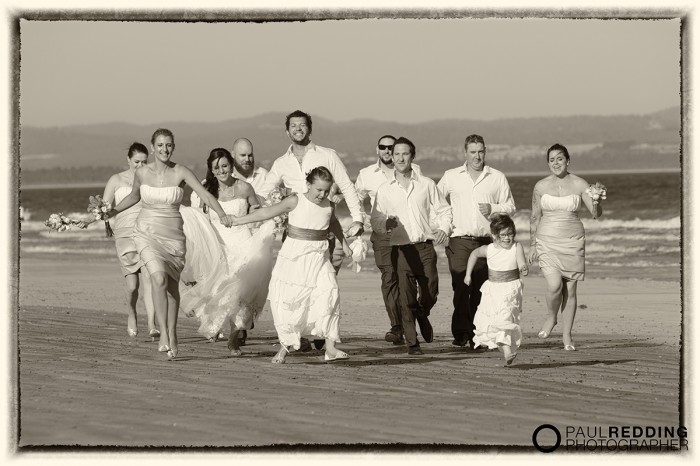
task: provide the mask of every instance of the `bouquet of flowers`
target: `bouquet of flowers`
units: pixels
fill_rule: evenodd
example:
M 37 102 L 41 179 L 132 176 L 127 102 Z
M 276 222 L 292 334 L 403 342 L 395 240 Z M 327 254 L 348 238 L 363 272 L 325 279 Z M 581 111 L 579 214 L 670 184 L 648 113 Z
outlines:
M 597 206 L 600 200 L 605 200 L 607 196 L 607 191 L 606 187 L 599 182 L 597 182 L 593 185 L 589 185 L 589 187 L 585 190 L 585 194 L 589 195 L 592 199 L 594 208 L 593 218 L 598 219 Z
M 348 245 L 352 251 L 351 263 L 346 267 L 351 268 L 352 272 L 358 273 L 361 271 L 361 267 L 360 262 L 365 259 L 368 251 L 368 246 L 366 242 L 362 239 L 360 237 L 356 237 L 352 244 Z
M 278 187 L 272 190 L 265 201 L 263 206 L 268 207 L 277 204 L 287 197 L 286 190 Z M 279 233 L 283 232 L 286 228 L 288 219 L 288 214 L 283 214 L 273 218 L 275 225 L 275 233 Z
M 72 225 L 79 223 L 79 222 L 63 215 L 62 213 L 55 213 L 50 215 L 49 219 L 44 222 L 45 226 L 49 228 L 50 231 L 64 232 L 65 231 L 70 230 Z
M 111 210 L 111 203 L 107 202 L 99 195 L 96 196 L 89 196 L 89 204 L 87 208 L 87 211 L 92 214 L 96 221 L 100 220 L 105 221 L 105 229 L 107 237 L 113 237 L 113 232 L 108 221 L 107 213 Z
M 593 185 L 590 185 L 584 192 L 593 199 L 594 203 L 598 203 L 600 199 L 605 200 L 607 196 L 607 188 L 599 182 L 597 182 Z

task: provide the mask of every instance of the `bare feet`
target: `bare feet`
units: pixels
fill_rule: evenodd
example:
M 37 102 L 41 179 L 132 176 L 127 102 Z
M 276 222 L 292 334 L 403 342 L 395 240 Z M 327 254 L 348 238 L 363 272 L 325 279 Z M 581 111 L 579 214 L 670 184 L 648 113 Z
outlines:
M 128 318 L 127 331 L 129 336 L 131 337 L 135 337 L 138 335 L 137 322 L 136 315 L 134 314 L 129 314 Z
M 550 335 L 553 329 L 556 325 L 557 323 L 556 319 L 552 319 L 550 318 L 545 321 L 541 330 L 538 334 L 538 337 L 542 339 L 547 339 Z
M 285 345 L 281 345 L 281 348 L 276 355 L 272 358 L 271 362 L 274 364 L 284 364 L 289 351 Z

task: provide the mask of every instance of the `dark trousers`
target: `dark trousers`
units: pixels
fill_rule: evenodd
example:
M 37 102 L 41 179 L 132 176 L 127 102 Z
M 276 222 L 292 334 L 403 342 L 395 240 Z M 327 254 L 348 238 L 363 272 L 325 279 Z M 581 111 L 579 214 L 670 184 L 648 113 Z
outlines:
M 431 241 L 398 246 L 394 246 L 397 250 L 394 267 L 397 273 L 400 308 L 400 312 L 405 339 L 407 346 L 414 346 L 418 344 L 415 321 L 419 317 L 427 317 L 437 300 L 438 290 L 437 256 Z
M 389 236 L 385 235 L 380 235 L 373 232 L 370 239 L 373 247 L 375 263 L 381 273 L 381 290 L 385 307 L 392 327 L 402 327 L 399 300 L 398 278 L 393 264 L 397 261 L 392 261 L 392 254 L 398 254 L 398 248 L 394 249 L 389 243 Z
M 479 247 L 491 243 L 490 237 L 480 241 L 457 237 L 449 238 L 446 254 L 452 279 L 452 286 L 454 294 L 453 301 L 454 308 L 451 326 L 453 336 L 457 339 L 465 337 L 471 342 L 474 335 L 474 318 L 481 299 L 480 288 L 488 278 L 488 267 L 485 259 L 478 259 L 472 273 L 472 283 L 469 287 L 464 282 L 468 259 L 472 252 Z

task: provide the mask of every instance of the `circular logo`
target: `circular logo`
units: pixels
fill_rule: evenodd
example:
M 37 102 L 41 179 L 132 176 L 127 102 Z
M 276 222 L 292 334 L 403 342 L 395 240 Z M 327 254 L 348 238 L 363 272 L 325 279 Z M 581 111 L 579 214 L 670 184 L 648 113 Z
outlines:
M 549 453 L 554 451 L 560 446 L 561 442 L 561 434 L 559 430 L 554 426 L 550 424 L 543 424 L 536 428 L 532 436 L 532 441 L 535 448 L 541 452 L 545 453 Z M 550 447 L 544 447 L 539 444 L 537 438 L 539 433 L 545 429 L 553 431 L 556 436 L 556 441 L 554 445 Z

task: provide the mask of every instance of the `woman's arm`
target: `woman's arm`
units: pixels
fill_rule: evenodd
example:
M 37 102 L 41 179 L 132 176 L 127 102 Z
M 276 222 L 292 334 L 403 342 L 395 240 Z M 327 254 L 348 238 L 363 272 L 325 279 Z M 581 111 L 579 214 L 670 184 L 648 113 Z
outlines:
M 486 254 L 487 246 L 481 246 L 472 252 L 469 257 L 467 264 L 466 273 L 465 277 L 464 282 L 467 286 L 471 286 L 471 275 L 474 267 L 478 258 L 486 258 Z
M 116 206 L 111 209 L 107 214 L 107 218 L 110 218 L 123 211 L 131 207 L 140 201 L 140 194 L 141 178 L 147 167 L 143 166 L 136 169 L 131 192 Z
M 527 276 L 529 272 L 528 265 L 525 256 L 523 247 L 520 243 L 516 243 L 516 257 L 518 268 L 522 276 Z
M 579 185 L 578 187 L 581 191 L 581 197 L 584 203 L 594 219 L 598 218 L 603 215 L 603 210 L 601 205 L 598 201 L 594 201 L 585 191 L 589 185 L 586 181 L 581 178 L 578 179 Z
M 295 194 L 284 199 L 280 202 L 271 206 L 260 208 L 244 216 L 239 217 L 229 216 L 231 220 L 232 225 L 236 226 L 256 222 L 264 221 L 292 211 L 297 205 L 298 199 Z
M 244 195 L 248 202 L 249 208 L 249 212 L 256 209 L 260 207 L 260 203 L 258 197 L 255 192 L 254 188 L 248 183 L 242 180 L 239 180 Z
M 532 205 L 532 210 L 530 220 L 530 245 L 528 257 L 529 264 L 532 264 L 536 258 L 537 255 L 535 246 L 536 242 L 536 232 L 542 216 L 540 201 L 541 198 L 540 187 L 541 180 L 535 186 L 533 190 Z

